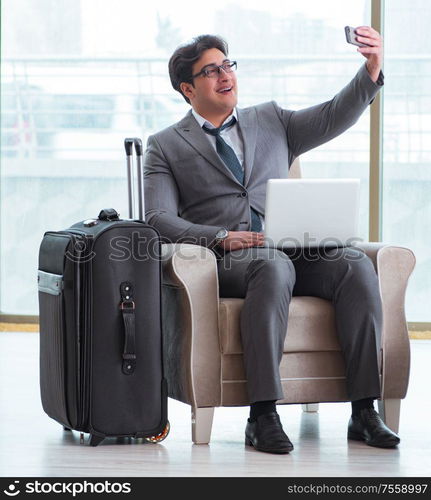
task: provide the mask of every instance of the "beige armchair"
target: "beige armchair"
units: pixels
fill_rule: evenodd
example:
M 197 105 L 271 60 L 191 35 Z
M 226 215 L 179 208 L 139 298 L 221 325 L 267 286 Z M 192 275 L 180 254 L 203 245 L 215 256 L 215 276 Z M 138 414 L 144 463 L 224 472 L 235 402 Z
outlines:
M 170 397 L 192 406 L 192 439 L 194 443 L 210 443 L 214 407 L 248 405 L 243 363 L 239 321 L 243 300 L 236 298 L 219 298 L 216 258 L 208 248 L 187 244 L 167 244 L 163 246 L 164 356 Z M 320 298 L 303 296 L 292 298 L 289 313 L 289 322 L 280 369 L 284 398 L 276 403 L 302 403 L 305 411 L 317 411 L 317 403 L 347 401 L 344 363 L 335 331 L 333 304 Z M 382 398 L 379 402 L 379 411 L 388 426 L 397 433 L 399 424 L 400 402 L 406 395 L 409 377 L 410 352 L 404 305 L 407 282 L 415 264 L 414 253 L 406 248 L 378 243 L 358 244 L 372 260 L 378 274 L 383 308 L 383 326 L 381 352 L 381 378 Z M 300 177 L 300 168 L 297 160 L 290 170 L 290 177 Z

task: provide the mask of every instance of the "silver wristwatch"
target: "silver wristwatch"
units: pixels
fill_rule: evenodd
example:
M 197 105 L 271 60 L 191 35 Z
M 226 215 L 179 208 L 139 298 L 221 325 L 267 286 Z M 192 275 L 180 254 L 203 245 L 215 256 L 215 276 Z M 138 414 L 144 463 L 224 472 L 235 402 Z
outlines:
M 215 240 L 215 246 L 218 245 L 228 237 L 229 232 L 226 228 L 222 228 L 216 233 Z

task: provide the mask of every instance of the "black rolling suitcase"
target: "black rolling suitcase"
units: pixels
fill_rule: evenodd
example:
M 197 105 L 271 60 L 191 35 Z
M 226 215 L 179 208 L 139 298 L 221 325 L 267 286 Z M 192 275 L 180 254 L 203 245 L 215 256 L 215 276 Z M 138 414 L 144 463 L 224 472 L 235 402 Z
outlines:
M 167 415 L 167 390 L 162 361 L 160 237 L 156 230 L 143 222 L 142 181 L 142 142 L 138 139 L 126 139 L 130 218 L 133 219 L 133 143 L 137 152 L 140 220 L 121 220 L 114 209 L 101 210 L 98 218 L 80 222 L 63 231 L 45 233 L 40 249 L 38 277 L 40 326 L 40 375 L 41 397 L 44 411 L 68 430 L 72 429 L 90 434 L 89 445 L 96 446 L 106 437 L 134 437 L 156 442 L 165 438 L 170 430 Z

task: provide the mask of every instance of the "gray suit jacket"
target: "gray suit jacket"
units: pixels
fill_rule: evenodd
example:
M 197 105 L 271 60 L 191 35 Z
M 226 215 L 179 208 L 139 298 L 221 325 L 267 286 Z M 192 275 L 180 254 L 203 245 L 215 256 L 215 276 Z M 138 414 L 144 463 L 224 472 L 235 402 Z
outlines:
M 181 121 L 149 137 L 144 161 L 146 221 L 158 229 L 165 241 L 194 243 L 209 247 L 213 246 L 216 233 L 223 227 L 233 231 L 248 231 L 251 224 L 250 205 L 264 216 L 266 181 L 271 178 L 286 178 L 289 167 L 297 156 L 336 137 L 355 123 L 379 91 L 383 79 L 382 74 L 377 84 L 371 80 L 364 64 L 351 82 L 347 85 L 331 100 L 312 107 L 296 111 L 282 109 L 274 101 L 243 109 L 238 109 L 238 124 L 244 145 L 244 160 L 245 178 L 244 185 L 240 184 L 219 157 L 204 131 L 200 127 L 190 111 Z

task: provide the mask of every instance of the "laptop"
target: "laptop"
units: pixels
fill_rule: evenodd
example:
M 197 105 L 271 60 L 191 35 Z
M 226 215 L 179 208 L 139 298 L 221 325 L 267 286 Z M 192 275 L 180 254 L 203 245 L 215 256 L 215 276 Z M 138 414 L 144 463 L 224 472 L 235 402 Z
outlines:
M 358 231 L 359 215 L 359 199 L 360 179 L 271 179 L 267 181 L 266 194 L 265 223 L 265 237 L 267 246 L 281 248 L 334 247 L 349 246 L 360 240 Z

